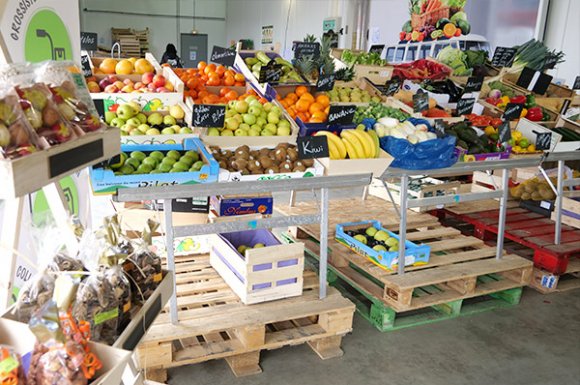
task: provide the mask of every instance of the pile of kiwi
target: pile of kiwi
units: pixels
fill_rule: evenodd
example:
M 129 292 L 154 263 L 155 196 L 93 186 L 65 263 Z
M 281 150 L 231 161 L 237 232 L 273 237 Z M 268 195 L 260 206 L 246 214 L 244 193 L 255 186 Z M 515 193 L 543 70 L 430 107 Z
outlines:
M 239 172 L 243 175 L 254 175 L 284 173 L 295 172 L 303 172 L 308 168 L 313 166 L 313 159 L 298 159 L 298 152 L 295 145 L 287 143 L 280 143 L 274 149 L 264 148 L 257 150 L 252 150 L 246 145 L 239 146 L 234 150 L 221 149 L 219 146 L 210 146 L 211 153 L 219 164 L 221 169 L 225 169 L 231 172 Z

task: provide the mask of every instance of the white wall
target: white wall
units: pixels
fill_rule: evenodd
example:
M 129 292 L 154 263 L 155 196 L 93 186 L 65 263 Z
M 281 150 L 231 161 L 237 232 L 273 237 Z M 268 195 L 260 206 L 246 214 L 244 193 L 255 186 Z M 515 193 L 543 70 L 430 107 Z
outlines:
M 398 37 L 403 25 L 410 17 L 408 9 L 408 2 L 399 0 L 370 0 L 370 11 L 368 29 L 369 27 L 369 35 L 368 46 L 375 44 L 383 44 L 390 45 L 395 44 L 399 41 Z
M 129 12 L 153 15 L 177 15 L 177 0 L 80 0 L 81 8 L 81 30 L 88 32 L 97 32 L 99 36 L 99 43 L 107 46 L 111 46 L 111 28 L 133 28 L 139 30 L 150 28 L 150 50 L 159 58 L 163 53 L 167 43 L 174 43 L 179 50 L 178 22 L 179 24 L 179 33 L 190 33 L 194 27 L 198 33 L 208 34 L 208 48 L 211 52 L 213 45 L 225 46 L 226 42 L 226 20 L 203 20 L 187 18 L 176 19 L 175 17 L 159 17 L 91 12 L 84 12 L 85 8 L 92 10 L 108 10 L 118 12 Z M 212 17 L 226 19 L 226 0 L 178 0 L 180 5 L 180 15 L 191 17 L 194 13 L 194 3 L 195 5 L 195 15 L 199 17 Z M 245 22 L 251 21 L 252 17 Z
M 562 51 L 566 54 L 565 63 L 559 64 L 557 68 L 549 73 L 558 78 L 564 79 L 566 84 L 572 86 L 576 76 L 580 75 L 580 25 L 577 18 L 580 14 L 580 1 L 576 0 L 551 0 L 544 40 L 545 44 L 550 48 Z

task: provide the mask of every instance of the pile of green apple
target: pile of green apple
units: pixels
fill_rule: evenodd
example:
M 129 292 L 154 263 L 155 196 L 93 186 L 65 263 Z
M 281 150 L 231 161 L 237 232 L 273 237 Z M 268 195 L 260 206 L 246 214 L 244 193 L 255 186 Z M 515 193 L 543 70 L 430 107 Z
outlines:
M 256 243 L 253 247 L 245 246 L 247 245 L 242 245 L 238 246 L 237 250 L 241 255 L 245 255 L 245 252 L 254 248 L 263 248 L 266 246 L 262 243 Z
M 121 128 L 121 135 L 125 136 L 148 135 L 158 135 L 191 134 L 193 131 L 186 124 L 183 120 L 185 116 L 185 112 L 181 106 L 175 105 L 170 107 L 167 115 L 157 112 L 153 112 L 148 115 L 141 111 L 141 106 L 135 100 L 121 105 L 114 111 L 109 111 L 105 112 L 105 120 L 108 125 Z
M 389 233 L 383 230 L 379 230 L 374 227 L 370 227 L 362 231 L 347 231 L 346 233 L 358 241 L 368 246 L 372 247 L 372 249 L 379 252 L 384 251 L 394 252 L 399 250 L 399 240 L 396 238 L 389 235 Z
M 107 168 L 113 170 L 116 175 L 153 174 L 187 172 L 195 172 L 200 171 L 204 163 L 200 158 L 199 154 L 193 150 L 185 151 L 170 150 L 165 152 L 156 150 L 151 152 L 134 151 L 129 154 L 122 152 L 119 159 L 115 158 L 114 164 L 110 161 Z
M 269 102 L 262 104 L 255 96 L 250 96 L 243 100 L 230 101 L 226 107 L 225 124 L 223 128 L 209 128 L 207 132 L 207 136 L 290 136 L 292 130 L 290 121 L 284 117 L 281 108 Z

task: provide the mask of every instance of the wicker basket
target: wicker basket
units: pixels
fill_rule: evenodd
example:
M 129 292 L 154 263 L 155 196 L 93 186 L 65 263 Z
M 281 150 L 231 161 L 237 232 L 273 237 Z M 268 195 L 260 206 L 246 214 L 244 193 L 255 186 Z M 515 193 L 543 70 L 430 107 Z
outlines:
M 421 15 L 415 14 L 411 14 L 411 23 L 414 30 L 427 25 L 435 25 L 438 20 L 442 18 L 449 18 L 450 14 L 450 7 L 442 7 L 441 8 L 420 14 Z

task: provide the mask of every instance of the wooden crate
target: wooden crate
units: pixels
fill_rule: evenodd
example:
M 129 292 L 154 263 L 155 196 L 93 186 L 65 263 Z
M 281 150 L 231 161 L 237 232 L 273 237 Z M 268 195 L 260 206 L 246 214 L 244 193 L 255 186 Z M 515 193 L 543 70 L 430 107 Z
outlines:
M 447 182 L 430 177 L 426 177 L 421 179 L 429 184 L 423 184 L 418 191 L 408 189 L 408 195 L 410 199 L 419 199 L 429 197 L 434 197 L 439 191 L 445 195 L 453 195 L 458 194 L 461 183 L 457 181 Z M 385 200 L 390 201 L 388 194 L 381 180 L 374 178 L 368 190 L 370 194 Z M 400 184 L 393 182 L 387 182 L 387 185 L 397 205 L 400 201 Z M 428 206 L 422 207 L 411 208 L 410 210 L 417 212 L 425 212 L 438 208 L 435 206 Z M 445 206 L 451 206 L 454 204 L 449 204 Z
M 307 343 L 323 360 L 343 355 L 340 347 L 342 336 L 352 331 L 352 324 L 355 307 L 351 302 L 344 298 L 334 288 L 329 288 L 327 298 L 318 299 L 318 278 L 314 272 L 305 270 L 302 296 L 248 306 L 242 304 L 237 296 L 211 266 L 207 254 L 176 257 L 176 290 L 179 313 L 179 325 L 171 324 L 167 309 L 157 318 L 138 348 L 137 354 L 141 367 L 146 368 L 146 378 L 166 383 L 167 369 L 224 358 L 237 377 L 254 374 L 262 372 L 259 365 L 260 351 Z
M 229 235 L 214 234 L 208 237 L 211 245 L 210 262 L 212 266 L 222 277 L 239 297 L 244 304 L 252 304 L 290 297 L 298 296 L 302 293 L 303 279 L 302 274 L 304 267 L 304 246 L 300 244 L 288 245 L 280 244 L 270 231 L 263 229 L 259 230 L 244 232 L 249 235 L 261 232 L 264 239 L 272 241 L 273 245 L 269 245 L 265 247 L 246 250 L 244 256 L 237 251 L 235 246 L 226 239 Z
M 580 200 L 566 197 L 562 197 L 562 223 L 566 224 L 575 228 L 580 229 Z M 555 211 L 552 215 L 552 220 L 555 220 Z
M 544 294 L 567 291 L 570 290 L 580 288 L 580 258 L 576 258 L 569 261 L 567 270 L 565 274 L 557 275 L 539 268 L 534 268 L 533 277 L 529 286 Z
M 551 83 L 548 87 L 547 92 L 543 95 L 549 98 L 569 98 L 573 96 L 575 92 L 571 89 L 567 87 Z M 516 85 L 518 79 L 521 73 L 513 73 L 505 72 L 502 77 L 503 82 L 521 90 L 525 90 L 527 93 L 531 92 L 521 87 Z
M 359 88 L 368 92 L 371 97 L 376 96 L 382 101 L 386 101 L 386 97 L 377 90 L 371 82 L 371 81 L 365 78 L 359 78 L 352 81 L 346 82 L 342 81 L 338 81 L 335 83 L 335 87 L 344 87 Z M 331 104 L 368 105 L 368 103 L 355 103 L 348 102 L 344 103 L 333 103 Z
M 355 79 L 367 79 L 374 83 L 381 84 L 385 83 L 391 79 L 394 67 L 389 65 L 385 66 L 371 65 L 355 64 L 354 67 L 355 75 Z

